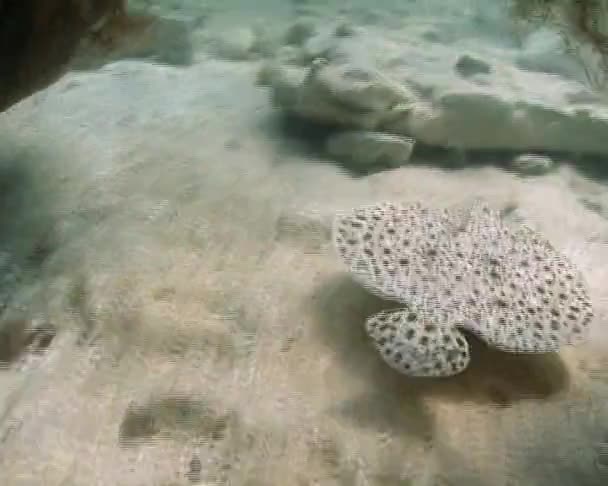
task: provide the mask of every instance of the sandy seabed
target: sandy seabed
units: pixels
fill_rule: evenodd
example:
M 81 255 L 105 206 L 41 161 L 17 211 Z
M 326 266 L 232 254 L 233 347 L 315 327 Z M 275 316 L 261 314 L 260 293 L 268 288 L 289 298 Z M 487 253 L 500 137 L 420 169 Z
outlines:
M 126 59 L 89 72 L 75 72 L 0 116 L 0 262 L 14 278 L 3 316 L 5 325 L 54 328 L 52 339 L 42 337 L 0 371 L 0 484 L 7 485 L 340 485 L 493 486 L 549 484 L 587 486 L 608 484 L 608 253 L 608 196 L 603 181 L 592 180 L 565 163 L 546 176 L 526 178 L 494 166 L 447 170 L 418 163 L 357 178 L 285 133 L 265 90 L 255 86 L 257 62 L 230 62 L 201 53 L 192 65 L 180 68 Z M 366 317 L 387 305 L 353 283 L 334 254 L 328 228 L 335 211 L 379 200 L 423 201 L 436 207 L 457 204 L 480 196 L 496 207 L 515 206 L 518 216 L 543 233 L 581 268 L 590 286 L 597 316 L 589 344 L 546 356 L 511 356 L 475 344 L 470 370 L 446 380 L 417 380 L 398 375 L 384 364 L 368 342 L 362 324 Z

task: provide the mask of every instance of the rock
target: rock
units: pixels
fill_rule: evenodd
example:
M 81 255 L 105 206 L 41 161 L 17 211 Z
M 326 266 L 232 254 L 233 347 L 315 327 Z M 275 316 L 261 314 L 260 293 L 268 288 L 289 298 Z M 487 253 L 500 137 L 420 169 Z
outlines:
M 465 78 L 478 74 L 489 74 L 491 71 L 491 66 L 485 61 L 467 54 L 460 56 L 454 66 L 456 72 Z
M 343 162 L 357 167 L 374 166 L 378 165 L 392 167 L 399 167 L 408 162 L 412 153 L 415 143 L 414 139 L 380 132 L 364 131 L 346 131 L 331 136 L 327 139 L 326 148 L 328 154 Z
M 363 111 L 387 111 L 395 104 L 411 101 L 411 93 L 395 83 L 391 82 L 379 73 L 372 70 L 351 65 L 332 65 L 321 62 L 311 69 L 307 87 L 314 87 L 319 91 L 325 91 L 330 93 L 341 103 Z
M 354 35 L 358 32 L 355 26 L 349 22 L 345 20 L 338 22 L 335 28 L 334 33 L 335 37 L 349 37 Z
M 542 155 L 528 154 L 524 154 L 515 158 L 510 165 L 511 169 L 525 175 L 541 175 L 547 173 L 553 168 L 554 164 L 551 158 Z
M 565 108 L 556 104 L 543 103 L 542 94 L 535 99 L 512 95 L 508 91 L 493 90 L 485 85 L 464 90 L 458 87 L 434 92 L 431 100 L 417 103 L 411 107 L 406 115 L 391 126 L 389 131 L 406 134 L 425 144 L 447 148 L 482 150 L 516 150 L 520 151 L 535 150 L 601 154 L 608 154 L 608 139 L 603 136 L 608 128 L 608 117 L 597 108 L 586 106 Z M 559 99 L 552 90 L 548 95 Z M 564 98 L 560 99 L 565 107 Z
M 290 111 L 296 111 L 291 108 L 297 104 L 300 89 L 306 77 L 306 71 L 298 67 L 281 65 L 275 62 L 265 62 L 258 72 L 257 79 L 257 84 L 260 86 L 272 87 L 272 101 L 275 106 Z
M 338 56 L 336 50 L 338 43 L 333 31 L 325 31 L 318 34 L 307 39 L 302 48 L 309 61 L 311 61 L 317 58 L 324 58 L 330 60 L 335 60 Z
M 309 18 L 300 18 L 288 28 L 285 34 L 285 41 L 287 45 L 301 46 L 309 39 L 316 34 L 316 26 L 314 21 Z
M 273 93 L 272 98 L 276 105 L 291 113 L 310 120 L 327 124 L 372 130 L 393 119 L 397 116 L 401 116 L 416 99 L 413 92 L 385 77 L 373 69 L 356 67 L 350 64 L 330 64 L 326 59 L 316 59 L 307 71 L 276 65 L 272 68 L 272 76 L 268 76 Z
M 252 28 L 245 27 L 241 27 L 228 30 L 218 35 L 213 43 L 213 51 L 219 57 L 226 60 L 239 61 L 251 59 L 255 55 L 256 35 Z
M 519 69 L 504 59 L 497 58 L 495 66 L 486 60 L 486 55 L 475 52 L 454 55 L 455 46 L 429 51 L 428 42 L 417 37 L 405 47 L 398 42 L 389 41 L 370 29 L 349 37 L 336 37 L 334 24 L 306 41 L 299 51 L 281 51 L 280 64 L 309 65 L 308 71 L 297 76 L 305 78 L 300 86 L 291 85 L 286 89 L 285 76 L 275 77 L 282 82 L 269 88 L 282 94 L 273 93 L 273 98 L 282 109 L 312 122 L 348 128 L 402 134 L 430 146 L 460 150 L 507 150 L 522 153 L 537 151 L 600 155 L 608 155 L 608 112 L 606 103 L 583 86 L 564 77 Z M 452 44 L 450 29 L 440 31 L 442 43 Z M 500 76 L 490 75 L 496 69 L 500 69 Z M 422 33 L 424 25 L 415 30 Z
M 444 40 L 442 34 L 432 27 L 430 27 L 420 33 L 420 37 L 426 41 L 433 43 L 440 43 Z
M 266 28 L 262 23 L 256 22 L 250 27 L 238 27 L 221 32 L 211 39 L 211 50 L 218 58 L 231 61 L 243 61 L 275 56 L 274 55 L 278 47 L 276 39 Z

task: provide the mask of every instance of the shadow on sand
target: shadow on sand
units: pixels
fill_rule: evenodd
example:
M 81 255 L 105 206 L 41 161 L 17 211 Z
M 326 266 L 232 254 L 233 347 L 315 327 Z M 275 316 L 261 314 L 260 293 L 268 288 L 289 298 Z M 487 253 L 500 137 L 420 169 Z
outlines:
M 368 382 L 370 392 L 341 404 L 333 411 L 365 427 L 370 426 L 378 429 L 395 431 L 396 424 L 404 423 L 403 417 L 408 416 L 407 433 L 428 440 L 433 436 L 433 420 L 426 404 L 427 399 L 433 397 L 449 402 L 485 404 L 492 407 L 504 407 L 522 400 L 540 400 L 552 397 L 569 386 L 569 375 L 565 366 L 558 354 L 529 355 L 507 354 L 491 348 L 473 336 L 467 335 L 471 349 L 471 363 L 466 371 L 450 378 L 411 378 L 398 373 L 385 364 L 368 339 L 363 324 L 367 317 L 380 310 L 400 306 L 392 302 L 384 301 L 372 295 L 352 281 L 348 275 L 339 275 L 317 289 L 312 297 L 319 336 L 336 354 L 347 370 Z

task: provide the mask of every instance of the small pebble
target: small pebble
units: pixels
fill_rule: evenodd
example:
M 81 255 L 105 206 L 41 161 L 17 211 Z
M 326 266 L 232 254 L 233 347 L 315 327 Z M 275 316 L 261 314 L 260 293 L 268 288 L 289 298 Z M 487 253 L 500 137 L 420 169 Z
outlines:
M 459 57 L 454 67 L 457 73 L 466 78 L 478 74 L 489 74 L 491 71 L 491 67 L 486 61 L 471 56 L 466 54 Z
M 329 137 L 326 146 L 327 154 L 345 163 L 359 168 L 378 165 L 392 167 L 398 167 L 406 164 L 409 160 L 416 142 L 411 138 L 379 132 L 354 130 L 339 133 Z
M 528 154 L 524 154 L 515 158 L 511 163 L 510 168 L 514 171 L 526 175 L 541 175 L 547 173 L 553 168 L 554 164 L 551 158 L 542 155 Z

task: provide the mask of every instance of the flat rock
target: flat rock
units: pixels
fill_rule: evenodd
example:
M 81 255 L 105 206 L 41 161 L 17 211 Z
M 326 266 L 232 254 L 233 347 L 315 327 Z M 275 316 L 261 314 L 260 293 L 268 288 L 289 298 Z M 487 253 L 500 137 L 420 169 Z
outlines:
M 602 155 L 608 154 L 608 104 L 584 85 L 565 76 L 527 70 L 516 66 L 521 54 L 509 55 L 493 47 L 467 48 L 467 52 L 457 52 L 458 46 L 447 44 L 423 42 L 405 36 L 392 40 L 370 30 L 359 30 L 356 35 L 341 37 L 318 34 L 310 38 L 302 48 L 303 54 L 286 56 L 292 65 L 306 63 L 308 55 L 319 54 L 301 74 L 302 84 L 290 86 L 290 96 L 285 96 L 285 83 L 271 83 L 272 97 L 282 109 L 314 122 L 344 127 L 405 135 L 429 146 L 467 150 L 496 150 L 554 152 Z M 277 80 L 283 81 L 286 76 L 277 76 Z

